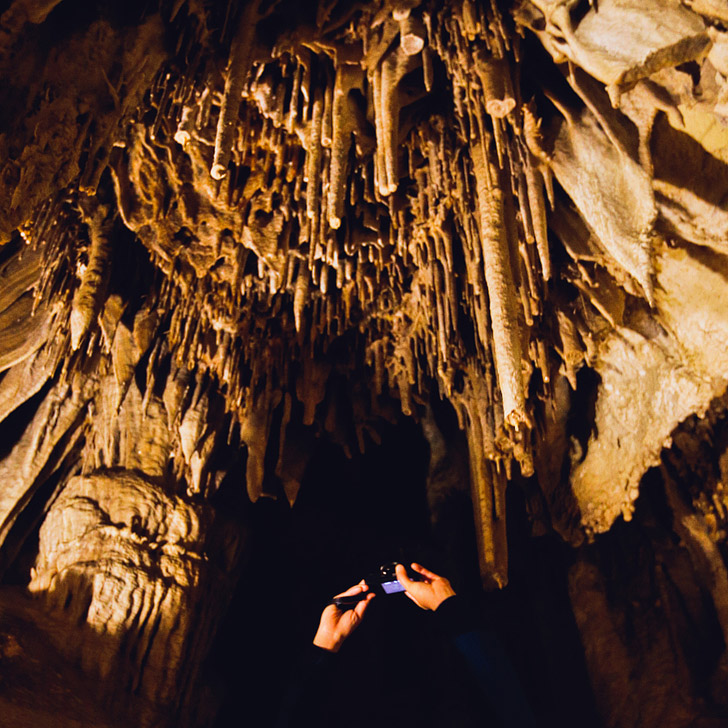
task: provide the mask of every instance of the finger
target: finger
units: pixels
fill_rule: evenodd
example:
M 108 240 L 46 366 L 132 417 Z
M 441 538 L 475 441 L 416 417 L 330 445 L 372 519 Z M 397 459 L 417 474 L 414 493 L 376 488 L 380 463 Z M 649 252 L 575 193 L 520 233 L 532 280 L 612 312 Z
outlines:
M 405 567 L 401 564 L 397 564 L 395 568 L 395 573 L 399 582 L 404 586 L 406 590 L 412 586 L 414 582 L 410 579 L 408 575 Z
M 322 614 L 322 618 L 327 615 L 333 615 L 337 613 L 338 609 L 333 603 L 330 603 L 323 609 Z
M 412 563 L 411 566 L 412 569 L 422 575 L 431 580 L 437 579 L 442 577 L 432 572 L 421 565 L 417 563 Z
M 345 591 L 341 593 L 334 596 L 334 598 L 346 596 L 352 596 L 360 593 L 366 590 L 366 585 L 360 583 L 351 587 Z
M 353 611 L 361 621 L 369 604 L 375 596 L 373 593 L 369 593 L 366 598 L 357 604 Z
M 343 635 L 346 637 L 358 627 L 362 620 L 368 603 L 370 600 L 369 596 L 367 598 L 358 603 L 354 608 L 340 614 L 338 625 L 343 629 Z
M 329 622 L 336 622 L 340 618 L 341 612 L 334 604 L 331 604 L 326 606 L 322 612 L 320 619 L 320 623 Z

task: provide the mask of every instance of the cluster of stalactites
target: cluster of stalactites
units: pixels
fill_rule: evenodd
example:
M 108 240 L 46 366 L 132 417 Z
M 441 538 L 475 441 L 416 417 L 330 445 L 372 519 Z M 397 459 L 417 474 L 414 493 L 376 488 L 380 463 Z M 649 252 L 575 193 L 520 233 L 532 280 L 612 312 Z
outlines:
M 409 414 L 410 389 L 423 381 L 418 368 L 449 397 L 462 360 L 472 355 L 486 371 L 494 363 L 498 384 L 491 403 L 511 425 L 529 422 L 524 400 L 522 349 L 526 347 L 547 383 L 549 376 L 545 351 L 529 346 L 527 329 L 540 314 L 544 278 L 550 275 L 540 164 L 524 142 L 523 126 L 537 138 L 536 122 L 526 108 L 517 104 L 510 75 L 507 43 L 500 24 L 467 3 L 434 16 L 413 7 L 362 18 L 356 28 L 364 41 L 332 46 L 328 55 L 312 53 L 308 43 L 277 49 L 276 58 L 266 63 L 252 61 L 249 41 L 251 8 L 244 14 L 232 50 L 215 131 L 211 176 L 222 180 L 211 194 L 239 213 L 231 225 L 233 239 L 257 255 L 258 274 L 241 281 L 240 264 L 231 276 L 233 297 L 241 290 L 249 301 L 254 289 L 290 295 L 295 328 L 300 331 L 319 297 L 331 299 L 322 321 L 329 336 L 352 328 L 352 306 L 363 312 L 377 387 L 382 388 L 386 369 Z M 212 144 L 214 94 L 204 85 L 191 105 L 180 107 L 175 138 L 192 155 L 194 144 Z M 416 102 L 435 91 L 434 66 L 452 88 L 455 123 L 440 115 L 425 119 Z M 476 336 L 470 341 L 459 331 L 458 314 L 462 309 L 473 322 Z M 466 259 L 464 271 L 458 270 L 454 257 Z M 312 340 L 323 327 L 314 320 Z M 338 325 L 331 331 L 331 314 Z
M 511 16 L 468 0 L 327 5 L 312 22 L 270 34 L 286 4 L 254 1 L 230 17 L 228 61 L 218 62 L 202 9 L 191 7 L 148 27 L 184 28 L 173 60 L 161 69 L 143 96 L 139 81 L 129 107 L 119 84 L 121 125 L 109 127 L 102 162 L 110 167 L 114 194 L 101 171 L 71 195 L 79 213 L 73 223 L 51 224 L 58 208 L 46 205 L 24 233 L 60 265 L 45 267 L 38 302 L 64 289 L 69 298 L 66 369 L 86 358 L 109 355 L 123 396 L 135 365 L 144 366 L 153 390 L 157 367 L 171 357 L 183 394 L 168 426 L 184 424 L 174 446 L 175 475 L 206 495 L 217 481 L 207 473 L 215 438 L 239 437 L 248 449 L 248 490 L 253 500 L 263 492 L 265 450 L 274 423 L 280 423 L 278 470 L 286 458 L 286 425 L 301 410 L 304 424 L 316 423 L 347 446 L 363 447 L 370 424 L 395 402 L 404 414 L 416 416 L 425 399 L 437 393 L 451 402 L 469 442 L 473 488 L 485 571 L 504 579 L 503 490 L 514 460 L 527 475 L 553 393 L 557 372 L 576 388 L 576 371 L 586 359 L 596 366 L 601 341 L 624 320 L 625 312 L 655 304 L 654 228 L 659 214 L 689 240 L 697 233 L 681 220 L 683 200 L 662 183 L 656 205 L 649 138 L 657 113 L 669 101 L 696 102 L 675 66 L 703 56 L 711 42 L 703 20 L 680 5 L 663 9 L 675 21 L 626 48 L 612 30 L 614 17 L 640 15 L 633 6 L 604 0 L 577 24 L 563 4 L 521 3 Z M 113 231 L 117 214 L 148 250 L 159 274 L 136 314 L 105 289 L 117 247 Z M 563 71 L 538 75 L 546 53 L 520 41 L 531 30 Z M 85 241 L 74 271 L 61 264 L 79 229 Z M 534 100 L 521 98 L 521 68 L 526 65 L 540 91 Z M 216 429 L 207 401 L 220 395 L 230 419 Z M 344 377 L 353 406 L 336 405 Z M 91 454 L 87 467 L 108 463 L 101 455 Z M 723 69 L 720 53 L 711 51 L 712 63 Z M 344 409 L 355 421 L 342 426 Z M 286 494 L 295 499 L 295 477 Z M 181 15 L 198 12 L 194 24 Z
M 515 456 L 524 472 L 532 471 L 529 430 L 532 420 L 525 394 L 533 367 L 540 369 L 542 386 L 548 388 L 551 365 L 545 343 L 531 333 L 542 315 L 545 284 L 551 274 L 546 228 L 545 173 L 537 119 L 518 97 L 513 41 L 497 11 L 465 1 L 433 11 L 412 1 L 358 11 L 343 26 L 308 36 L 286 35 L 264 59 L 256 42 L 255 25 L 266 17 L 255 1 L 242 10 L 224 78 L 209 68 L 194 80 L 167 73 L 150 96 L 159 116 L 151 128 L 129 128 L 126 154 L 113 163 L 121 213 L 169 275 L 179 313 L 174 312 L 169 335 L 184 361 L 210 363 L 244 424 L 251 416 L 268 432 L 270 412 L 287 391 L 303 398 L 307 412 L 324 398 L 318 378 L 314 393 L 290 381 L 288 361 L 322 358 L 330 341 L 353 329 L 374 392 L 396 394 L 405 414 L 416 414 L 416 404 L 434 388 L 453 403 L 470 440 L 474 490 L 484 501 L 481 524 L 485 539 L 492 542 L 502 493 L 505 477 L 484 477 L 481 464 L 490 460 L 501 474 Z M 251 496 L 260 492 L 261 468 L 249 469 Z M 165 166 L 164 191 L 153 169 Z M 183 249 L 178 245 L 182 228 L 190 235 Z M 240 370 L 249 366 L 254 373 L 241 382 Z M 182 201 L 175 211 L 168 208 L 177 193 Z
M 554 96 L 554 106 L 566 120 L 543 141 L 535 104 L 520 99 L 519 37 L 496 8 L 461 0 L 444 4 L 406 2 L 366 5 L 308 27 L 282 32 L 272 46 L 263 46 L 257 29 L 279 6 L 250 2 L 239 12 L 224 73 L 190 37 L 180 47 L 177 66 L 161 70 L 142 104 L 117 133 L 109 158 L 119 215 L 150 251 L 163 281 L 154 293 L 156 323 L 143 336 L 164 338 L 149 361 L 170 354 L 181 369 L 212 374 L 249 450 L 248 487 L 253 499 L 261 493 L 266 445 L 276 407 L 291 415 L 291 398 L 301 400 L 307 425 L 323 415 L 330 373 L 343 369 L 369 386 L 373 394 L 354 428 L 360 445 L 362 423 L 375 417 L 383 395 L 394 395 L 406 415 L 417 415 L 417 404 L 435 392 L 451 401 L 469 440 L 474 493 L 480 500 L 479 516 L 484 551 L 497 551 L 494 534 L 501 531 L 503 488 L 514 459 L 526 475 L 532 471 L 532 428 L 537 424 L 529 388 L 549 399 L 552 376 L 561 368 L 572 385 L 591 339 L 587 326 L 562 299 L 544 302 L 552 268 L 547 227 L 547 209 L 555 204 L 552 171 L 596 236 L 617 231 L 606 244 L 610 270 L 628 293 L 651 299 L 650 259 L 647 245 L 627 246 L 628 234 L 591 208 L 590 186 L 576 184 L 564 150 L 581 153 L 583 139 L 601 136 L 586 111 L 576 115 Z M 109 233 L 114 205 L 81 193 L 78 206 L 90 240 L 71 303 L 69 349 L 91 351 L 96 319 L 114 322 L 113 305 L 107 313 L 104 289 L 113 248 Z M 577 253 L 573 284 L 612 325 L 610 304 L 602 302 L 612 283 L 593 286 Z M 571 255 L 571 237 L 585 226 L 571 207 L 563 205 L 557 220 L 549 220 Z M 568 79 L 590 110 L 599 109 L 586 81 L 573 71 Z M 654 222 L 654 205 L 645 204 L 634 224 L 643 238 Z M 328 351 L 342 336 L 348 336 L 349 355 L 332 367 Z M 625 161 L 621 174 L 627 187 L 642 181 Z M 188 444 L 187 465 L 197 450 Z

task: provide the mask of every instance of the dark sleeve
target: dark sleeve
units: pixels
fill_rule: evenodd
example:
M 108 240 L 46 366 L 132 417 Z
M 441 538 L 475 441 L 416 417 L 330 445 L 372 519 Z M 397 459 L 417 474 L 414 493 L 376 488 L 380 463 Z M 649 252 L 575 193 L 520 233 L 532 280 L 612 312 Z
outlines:
M 534 728 L 537 722 L 525 695 L 521 683 L 499 638 L 493 630 L 485 628 L 477 613 L 470 604 L 461 597 L 453 596 L 444 601 L 435 612 L 436 618 L 448 638 L 465 661 L 488 705 L 503 728 Z
M 283 700 L 276 724 L 276 728 L 295 728 L 316 725 L 319 721 L 321 708 L 324 704 L 323 693 L 332 668 L 338 658 L 335 654 L 310 644 L 304 653 L 300 656 L 293 676 Z

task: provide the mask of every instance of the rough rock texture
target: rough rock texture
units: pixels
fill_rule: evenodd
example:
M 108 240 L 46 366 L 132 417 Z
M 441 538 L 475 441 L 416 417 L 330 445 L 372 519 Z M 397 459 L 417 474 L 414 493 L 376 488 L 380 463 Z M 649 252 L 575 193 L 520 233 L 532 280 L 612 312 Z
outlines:
M 140 724 L 208 725 L 215 708 L 195 692 L 197 675 L 235 583 L 245 533 L 214 505 L 224 486 L 245 489 L 249 501 L 279 497 L 295 503 L 315 439 L 329 440 L 349 454 L 372 447 L 384 422 L 417 421 L 431 447 L 429 498 L 435 530 L 444 497 L 470 490 L 482 582 L 491 589 L 508 582 L 506 489 L 524 484 L 534 533 L 554 533 L 580 552 L 570 580 L 572 604 L 605 724 L 618 726 L 689 725 L 725 708 L 716 685 L 725 677 L 725 643 L 712 660 L 639 675 L 657 708 L 643 715 L 624 696 L 633 652 L 660 663 L 678 649 L 661 634 L 646 647 L 611 626 L 629 599 L 610 603 L 606 594 L 620 578 L 592 556 L 634 513 L 649 469 L 670 461 L 660 481 L 671 513 L 663 553 L 681 564 L 675 600 L 706 592 L 710 600 L 690 618 L 728 635 L 723 443 L 711 441 L 725 410 L 728 331 L 728 14 L 720 1 L 531 0 L 509 3 L 444 0 L 182 2 L 88 4 L 14 0 L 0 14 L 0 465 L 0 574 L 23 572 L 26 586 L 55 618 L 73 625 L 75 639 L 54 642 L 57 653 L 100 681 L 100 695 L 125 705 Z M 690 634 L 659 583 L 659 624 L 686 643 Z M 430 410 L 435 403 L 452 411 L 463 436 L 439 433 Z M 672 686 L 691 676 L 679 710 Z M 715 464 L 711 480 L 700 482 L 706 462 Z
M 604 531 L 620 513 L 629 520 L 645 468 L 659 464 L 663 447 L 668 444 L 673 429 L 691 414 L 703 415 L 713 399 L 724 392 L 728 383 L 728 323 L 724 314 L 728 299 L 725 259 L 695 252 L 695 258 L 687 250 L 665 248 L 657 257 L 655 312 L 659 315 L 660 328 L 655 327 L 654 319 L 645 317 L 631 321 L 631 327 L 619 326 L 601 346 L 597 370 L 602 377 L 595 415 L 595 433 L 589 441 L 584 459 L 574 468 L 572 476 L 573 491 L 582 512 L 582 521 L 587 528 Z
M 212 525 L 209 508 L 191 506 L 130 471 L 113 471 L 102 474 L 71 478 L 49 511 L 40 530 L 38 555 L 28 590 L 43 596 L 50 611 L 63 610 L 83 626 L 80 638 L 57 646 L 79 662 L 84 672 L 105 681 L 119 681 L 156 707 L 174 704 L 179 688 L 194 682 L 194 670 L 200 663 L 199 646 L 205 644 L 207 628 L 216 621 L 213 613 L 220 605 L 203 597 L 223 582 L 220 568 L 205 550 L 205 535 Z M 90 575 L 87 564 L 103 565 L 103 571 Z M 96 646 L 101 639 L 106 647 L 101 653 Z

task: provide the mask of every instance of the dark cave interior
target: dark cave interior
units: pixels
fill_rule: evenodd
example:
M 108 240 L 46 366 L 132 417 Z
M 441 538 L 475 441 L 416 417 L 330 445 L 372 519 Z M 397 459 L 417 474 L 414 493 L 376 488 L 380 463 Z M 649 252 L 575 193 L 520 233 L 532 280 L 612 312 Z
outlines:
M 255 726 L 272 726 L 286 686 L 301 662 L 297 657 L 311 640 L 323 606 L 330 597 L 389 560 L 416 560 L 443 574 L 499 628 L 507 650 L 544 726 L 600 726 L 577 632 L 569 606 L 567 571 L 574 557 L 570 549 L 549 534 L 533 540 L 521 491 L 512 488 L 509 504 L 510 585 L 502 592 L 484 592 L 480 582 L 470 499 L 454 496 L 444 505 L 436 533 L 430 521 L 426 498 L 428 447 L 419 427 L 406 418 L 382 430 L 381 443 L 368 446 L 366 454 L 347 459 L 339 446 L 317 439 L 296 503 L 290 508 L 284 498 L 243 505 L 243 518 L 250 532 L 249 552 L 230 607 L 208 660 L 208 680 L 222 692 L 217 728 L 233 725 L 243 699 Z M 431 617 L 400 595 L 376 597 L 364 624 L 343 648 L 335 676 L 326 688 L 325 725 L 378 726 L 481 726 L 488 718 L 488 707 L 470 684 L 468 674 L 431 622 Z M 439 422 L 452 438 L 459 435 L 443 404 Z

